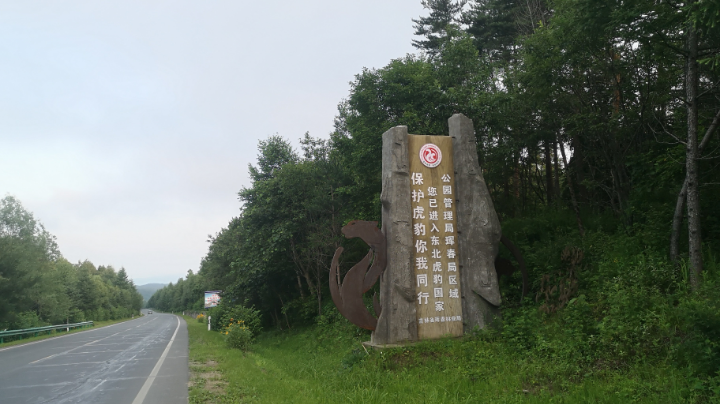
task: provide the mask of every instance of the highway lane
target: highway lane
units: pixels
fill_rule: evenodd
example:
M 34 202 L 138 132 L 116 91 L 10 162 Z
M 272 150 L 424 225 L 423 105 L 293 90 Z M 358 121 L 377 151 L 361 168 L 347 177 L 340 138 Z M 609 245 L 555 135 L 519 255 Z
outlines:
M 188 363 L 188 346 L 187 327 L 185 321 L 177 316 L 158 313 L 113 325 L 8 348 L 0 348 L 0 404 L 70 403 L 161 404 L 187 403 Z

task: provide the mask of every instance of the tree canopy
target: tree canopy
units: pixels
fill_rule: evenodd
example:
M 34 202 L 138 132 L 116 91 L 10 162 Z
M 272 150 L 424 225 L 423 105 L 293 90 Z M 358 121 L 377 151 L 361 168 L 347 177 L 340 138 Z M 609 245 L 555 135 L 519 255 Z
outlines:
M 96 266 L 89 261 L 72 264 L 62 257 L 54 238 L 17 199 L 11 196 L 7 196 L 0 201 L 0 329 L 28 328 L 46 324 L 126 318 L 139 313 L 142 303 L 142 299 L 123 267 L 118 272 L 111 266 Z
M 717 307 L 718 296 L 713 287 L 718 261 L 713 252 L 720 247 L 720 213 L 715 202 L 720 197 L 717 128 L 720 123 L 720 9 L 717 2 L 562 0 L 483 0 L 459 1 L 437 0 L 421 2 L 429 14 L 414 20 L 419 52 L 392 60 L 384 67 L 362 69 L 350 84 L 348 97 L 339 103 L 335 127 L 328 140 L 304 136 L 300 154 L 278 135 L 260 142 L 257 167 L 250 166 L 251 185 L 239 191 L 242 213 L 213 237 L 198 272 L 156 293 L 152 304 L 165 309 L 202 308 L 201 290 L 223 290 L 223 304 L 253 306 L 259 310 L 266 326 L 283 328 L 312 321 L 328 321 L 328 265 L 337 246 L 344 246 L 342 269 L 359 260 L 368 248 L 360 241 L 343 239 L 338 230 L 352 219 L 380 220 L 382 133 L 395 125 L 406 125 L 412 134 L 447 135 L 447 118 L 461 112 L 474 121 L 478 156 L 504 232 L 523 252 L 529 268 L 530 296 L 521 302 L 519 275 L 500 281 L 508 323 L 519 326 L 512 338 L 525 348 L 535 341 L 523 324 L 574 324 L 590 359 L 611 353 L 622 356 L 643 351 L 632 347 L 662 345 L 677 353 L 689 341 L 712 341 L 719 332 L 720 317 L 706 308 Z M 678 313 L 675 332 L 650 318 L 656 310 Z M 720 357 L 717 345 L 696 343 L 706 365 Z M 622 327 L 656 327 L 642 338 L 629 337 Z M 585 312 L 576 318 L 562 312 L 571 302 L 584 302 L 567 313 Z M 190 300 L 184 300 L 187 282 L 195 288 Z M 530 316 L 528 308 L 557 317 Z M 536 338 L 556 338 L 557 333 Z

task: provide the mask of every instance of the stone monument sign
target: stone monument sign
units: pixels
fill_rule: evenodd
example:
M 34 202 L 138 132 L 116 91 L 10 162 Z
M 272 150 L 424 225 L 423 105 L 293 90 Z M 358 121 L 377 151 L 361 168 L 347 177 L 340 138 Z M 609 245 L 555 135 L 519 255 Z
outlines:
M 458 336 L 476 327 L 483 328 L 499 313 L 497 308 L 501 302 L 494 262 L 497 255 L 501 234 L 499 222 L 478 162 L 472 121 L 463 115 L 455 114 L 449 120 L 450 136 L 410 135 L 405 126 L 394 127 L 383 134 L 382 167 L 382 238 L 374 222 L 352 222 L 342 230 L 347 237 L 360 237 L 370 245 L 371 249 L 366 258 L 351 269 L 340 285 L 338 269 L 340 247 L 334 256 L 330 276 L 330 286 L 334 301 L 343 315 L 355 324 L 373 331 L 371 341 L 373 345 L 388 345 L 447 336 Z M 380 276 L 380 296 L 375 298 L 375 319 L 362 304 L 362 296 Z M 372 260 L 374 265 L 367 271 Z

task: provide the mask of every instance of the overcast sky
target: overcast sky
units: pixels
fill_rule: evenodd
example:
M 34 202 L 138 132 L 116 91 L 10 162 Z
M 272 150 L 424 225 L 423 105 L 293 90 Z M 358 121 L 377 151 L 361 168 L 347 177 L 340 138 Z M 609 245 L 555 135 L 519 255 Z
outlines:
M 315 137 L 327 137 L 332 130 L 338 103 L 348 95 L 350 81 L 364 68 L 384 67 L 390 60 L 414 52 L 412 19 L 424 14 L 420 0 L 190 1 L 185 0 L 163 1 L 24 1 L 0 2 L 0 196 L 14 195 L 56 236 L 62 254 L 73 263 L 87 259 L 98 265 L 124 267 L 137 284 L 175 281 L 191 269 L 196 272 L 208 247 L 207 239 L 239 214 L 238 190 L 249 185 L 248 164 L 256 161 L 258 140 L 276 133 L 295 142 L 307 131 Z

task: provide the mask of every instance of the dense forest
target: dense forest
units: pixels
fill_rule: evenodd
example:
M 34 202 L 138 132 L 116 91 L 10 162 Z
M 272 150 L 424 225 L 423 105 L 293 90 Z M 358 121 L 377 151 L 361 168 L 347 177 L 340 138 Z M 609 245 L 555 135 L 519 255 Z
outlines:
M 351 219 L 380 220 L 381 164 L 381 134 L 395 125 L 407 125 L 411 134 L 447 135 L 447 118 L 459 112 L 473 119 L 481 165 L 505 234 L 521 250 L 529 271 L 530 291 L 523 299 L 519 272 L 501 279 L 503 306 L 502 339 L 516 348 L 581 366 L 616 366 L 647 359 L 667 361 L 697 379 L 700 386 L 720 385 L 720 257 L 720 236 L 718 126 L 720 122 L 720 1 L 486 0 L 422 0 L 427 14 L 414 20 L 417 53 L 394 59 L 382 68 L 364 69 L 352 80 L 348 97 L 340 102 L 333 132 L 327 140 L 305 134 L 297 151 L 287 139 L 274 135 L 260 142 L 257 164 L 248 167 L 252 185 L 239 191 L 241 214 L 209 240 L 209 250 L 198 271 L 155 293 L 148 305 L 163 310 L 202 309 L 202 290 L 223 290 L 220 310 L 241 304 L 259 310 L 265 326 L 283 329 L 339 317 L 328 296 L 328 270 L 335 248 L 345 246 L 346 269 L 368 250 L 361 241 L 343 239 L 339 229 Z M 512 260 L 509 250 L 500 254 Z
M 127 318 L 138 313 L 142 305 L 142 299 L 123 267 L 118 272 L 111 266 L 95 266 L 89 261 L 73 264 L 62 257 L 54 238 L 15 197 L 7 196 L 0 201 L 0 330 L 29 328 L 44 325 Z

